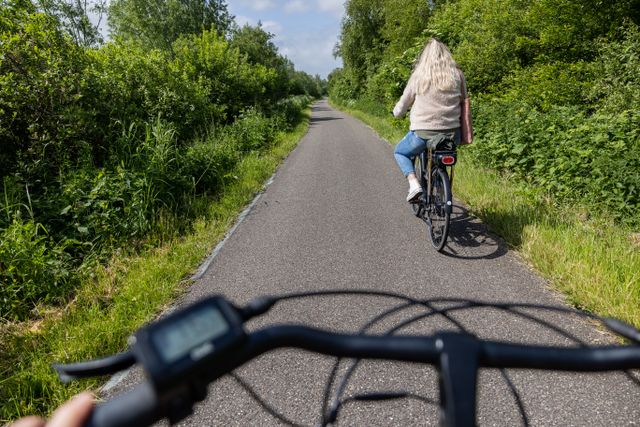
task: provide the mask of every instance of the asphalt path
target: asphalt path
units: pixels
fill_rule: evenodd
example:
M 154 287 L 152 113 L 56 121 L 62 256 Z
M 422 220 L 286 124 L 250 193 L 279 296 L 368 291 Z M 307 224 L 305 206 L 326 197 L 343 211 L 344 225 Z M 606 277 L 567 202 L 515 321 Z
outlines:
M 240 305 L 258 296 L 325 289 L 373 290 L 398 292 L 420 299 L 442 297 L 562 305 L 562 298 L 552 290 L 459 202 L 455 203 L 450 240 L 443 254 L 435 252 L 429 244 L 426 225 L 413 216 L 405 200 L 407 186 L 393 158 L 393 147 L 356 119 L 332 108 L 325 101 L 314 104 L 308 133 L 276 173 L 272 183 L 267 187 L 179 305 L 221 292 Z M 640 387 L 622 373 L 596 374 L 550 373 L 537 371 L 509 370 L 507 374 L 519 393 L 532 426 L 607 426 L 640 425 Z M 290 420 L 302 425 L 314 425 L 318 423 L 323 390 L 334 359 L 295 350 L 282 350 L 264 355 L 236 371 L 262 398 Z M 264 316 L 248 325 L 248 330 L 285 322 L 301 323 L 332 330 L 354 332 L 379 313 L 397 303 L 387 299 L 359 296 L 297 300 L 280 304 Z M 180 426 L 267 426 L 283 424 L 263 410 L 236 381 L 227 377 L 210 386 L 208 398 L 195 408 L 195 415 Z M 434 369 L 410 363 L 366 362 L 358 368 L 346 389 L 346 396 L 369 391 L 407 391 L 435 400 L 439 393 Z M 484 338 L 540 344 L 576 345 L 568 337 L 502 311 L 479 309 L 457 312 L 451 316 L 461 326 Z M 339 415 L 339 425 L 362 426 L 438 425 L 437 408 L 417 400 L 405 399 L 379 403 L 355 403 L 346 405 Z M 478 423 L 489 426 L 522 425 L 514 396 L 510 392 L 503 373 L 493 370 L 482 370 L 479 382 Z M 536 316 L 586 343 L 606 343 L 610 338 L 587 322 L 572 316 L 535 312 Z M 431 317 L 402 329 L 402 333 L 424 333 L 457 328 L 442 317 Z M 379 334 L 421 311 L 415 308 L 404 311 L 380 323 L 373 331 Z M 133 373 L 110 393 L 115 393 L 142 379 L 140 373 Z

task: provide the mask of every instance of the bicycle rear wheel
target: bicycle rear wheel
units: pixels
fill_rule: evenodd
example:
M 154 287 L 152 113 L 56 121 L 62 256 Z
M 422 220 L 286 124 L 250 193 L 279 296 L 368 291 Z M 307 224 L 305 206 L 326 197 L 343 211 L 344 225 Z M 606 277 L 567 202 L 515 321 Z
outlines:
M 423 164 L 423 155 L 420 154 L 414 157 L 414 168 L 417 179 L 423 189 L 426 189 L 427 184 L 425 176 L 425 166 L 427 166 Z M 421 200 L 417 203 L 411 203 L 411 208 L 413 212 L 416 217 L 421 217 L 424 212 L 424 206 L 422 202 L 422 195 Z
M 448 234 L 449 229 L 451 206 L 451 192 L 449 176 L 446 171 L 440 168 L 433 168 L 431 179 L 431 199 L 428 208 L 428 220 L 430 236 L 432 244 L 436 250 L 440 251 L 444 248 Z

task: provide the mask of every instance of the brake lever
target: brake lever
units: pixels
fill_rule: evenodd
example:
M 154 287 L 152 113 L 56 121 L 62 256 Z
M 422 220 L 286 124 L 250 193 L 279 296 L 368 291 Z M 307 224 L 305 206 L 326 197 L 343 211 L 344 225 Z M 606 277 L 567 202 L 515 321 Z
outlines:
M 52 366 L 56 371 L 61 381 L 66 384 L 70 382 L 84 378 L 94 377 L 113 374 L 133 366 L 136 362 L 134 354 L 128 351 L 104 358 L 89 361 L 70 364 L 53 364 Z
M 265 313 L 271 309 L 279 300 L 275 298 L 270 296 L 262 296 L 251 301 L 245 306 L 241 308 L 234 307 L 244 322 L 261 315 Z

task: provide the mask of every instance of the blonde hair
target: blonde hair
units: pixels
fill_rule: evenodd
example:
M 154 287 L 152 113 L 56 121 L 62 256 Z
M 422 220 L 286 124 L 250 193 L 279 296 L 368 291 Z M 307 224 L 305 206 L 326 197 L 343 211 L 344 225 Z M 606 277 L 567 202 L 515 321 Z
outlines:
M 459 86 L 460 78 L 458 67 L 446 45 L 434 38 L 429 41 L 423 50 L 416 64 L 413 72 L 408 83 L 413 85 L 416 93 L 425 94 L 432 85 L 439 90 L 448 90 L 453 89 Z

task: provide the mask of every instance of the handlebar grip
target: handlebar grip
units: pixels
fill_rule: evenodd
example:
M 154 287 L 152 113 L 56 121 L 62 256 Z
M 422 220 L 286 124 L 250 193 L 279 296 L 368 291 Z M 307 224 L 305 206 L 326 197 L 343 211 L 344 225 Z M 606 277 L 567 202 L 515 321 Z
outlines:
M 132 390 L 122 394 L 107 402 L 96 405 L 84 427 L 124 427 L 147 426 L 152 424 L 161 418 L 158 399 L 155 392 L 149 383 L 145 382 Z

